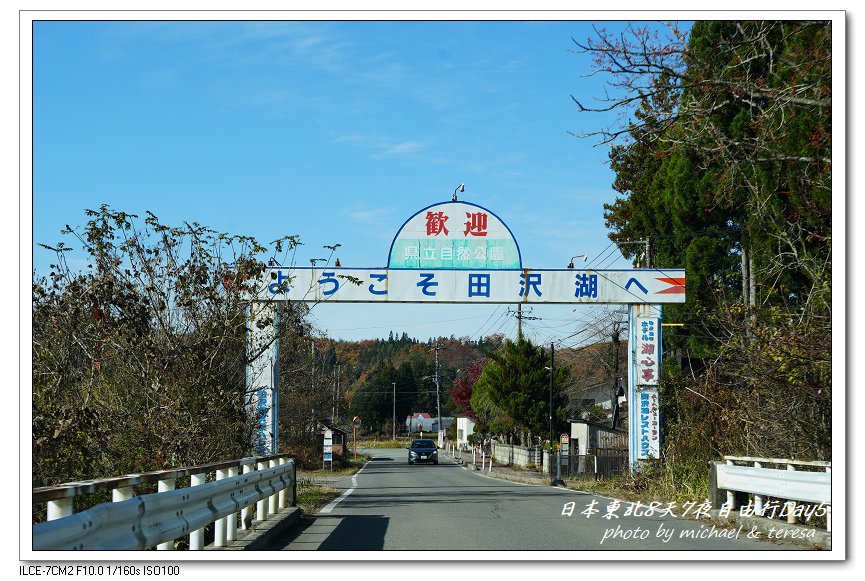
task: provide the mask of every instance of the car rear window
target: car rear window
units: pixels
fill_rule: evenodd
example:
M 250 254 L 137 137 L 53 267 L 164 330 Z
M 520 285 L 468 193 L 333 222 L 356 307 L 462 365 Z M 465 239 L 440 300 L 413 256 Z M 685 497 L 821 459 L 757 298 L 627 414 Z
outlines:
M 412 444 L 412 448 L 431 448 L 435 446 L 431 440 L 415 440 Z

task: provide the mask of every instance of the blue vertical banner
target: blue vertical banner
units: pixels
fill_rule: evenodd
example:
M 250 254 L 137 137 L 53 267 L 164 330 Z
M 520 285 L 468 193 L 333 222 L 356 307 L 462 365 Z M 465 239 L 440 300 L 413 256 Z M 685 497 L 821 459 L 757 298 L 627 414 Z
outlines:
M 246 369 L 246 406 L 249 414 L 256 424 L 253 439 L 253 450 L 256 455 L 267 455 L 276 453 L 278 446 L 278 341 L 277 337 L 278 315 L 275 303 L 260 303 L 252 302 L 248 309 L 247 358 L 249 362 Z
M 662 353 L 661 318 L 661 305 L 652 305 L 632 304 L 629 308 L 628 388 L 629 430 L 629 457 L 632 470 L 638 470 L 640 461 L 660 458 L 661 425 L 660 406 L 660 384 Z

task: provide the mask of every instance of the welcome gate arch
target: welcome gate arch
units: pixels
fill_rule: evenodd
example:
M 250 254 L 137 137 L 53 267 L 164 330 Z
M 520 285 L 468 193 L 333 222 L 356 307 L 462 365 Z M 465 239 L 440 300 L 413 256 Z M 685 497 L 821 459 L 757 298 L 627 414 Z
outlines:
M 662 354 L 662 305 L 685 303 L 685 269 L 536 269 L 523 266 L 520 249 L 509 227 L 492 211 L 480 205 L 454 200 L 433 204 L 414 213 L 398 230 L 389 249 L 387 266 L 362 268 L 334 266 L 316 267 L 268 267 L 249 309 L 248 353 L 256 353 L 256 345 L 273 344 L 273 348 L 253 357 L 246 371 L 249 411 L 259 417 L 256 454 L 274 454 L 278 447 L 277 355 L 279 347 L 275 334 L 277 312 L 274 302 L 285 301 L 328 303 L 500 304 L 619 304 L 628 306 L 628 363 L 629 459 L 632 467 L 640 460 L 659 457 L 660 443 L 659 383 Z

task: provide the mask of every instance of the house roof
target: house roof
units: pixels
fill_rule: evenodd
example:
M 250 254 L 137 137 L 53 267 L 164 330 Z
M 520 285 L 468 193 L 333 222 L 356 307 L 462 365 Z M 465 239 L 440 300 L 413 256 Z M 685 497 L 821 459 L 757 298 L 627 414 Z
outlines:
M 332 430 L 333 432 L 337 432 L 343 434 L 348 434 L 347 429 L 344 429 L 335 424 L 328 419 L 323 418 L 319 418 L 317 421 L 318 423 L 328 429 Z

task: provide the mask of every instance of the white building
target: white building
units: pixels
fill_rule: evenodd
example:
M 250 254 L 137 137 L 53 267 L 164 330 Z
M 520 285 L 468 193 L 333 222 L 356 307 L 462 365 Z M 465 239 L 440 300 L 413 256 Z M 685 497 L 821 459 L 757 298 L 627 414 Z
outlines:
M 459 417 L 455 419 L 457 424 L 456 429 L 456 444 L 461 447 L 468 446 L 468 437 L 474 433 L 475 424 L 469 417 Z
M 438 419 L 427 412 L 418 412 L 406 417 L 405 427 L 407 431 L 411 433 L 425 432 L 438 433 L 439 430 Z M 450 438 L 452 433 L 451 427 L 454 421 L 454 417 L 442 417 L 441 420 L 443 429 L 446 436 Z
M 426 432 L 434 432 L 434 426 L 437 430 L 437 420 L 428 413 L 426 412 L 418 412 L 406 417 L 405 427 L 407 431 L 411 433 Z

